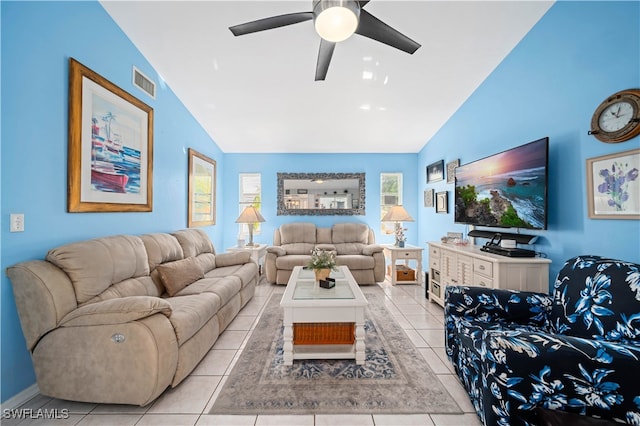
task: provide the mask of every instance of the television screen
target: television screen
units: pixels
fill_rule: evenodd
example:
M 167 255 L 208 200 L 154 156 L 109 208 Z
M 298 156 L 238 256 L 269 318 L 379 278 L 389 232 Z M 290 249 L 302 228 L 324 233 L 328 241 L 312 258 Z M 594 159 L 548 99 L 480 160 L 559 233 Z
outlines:
M 531 229 L 547 229 L 547 178 L 548 156 L 548 137 L 535 141 L 455 168 L 455 222 L 459 223 L 493 227 L 507 227 Z

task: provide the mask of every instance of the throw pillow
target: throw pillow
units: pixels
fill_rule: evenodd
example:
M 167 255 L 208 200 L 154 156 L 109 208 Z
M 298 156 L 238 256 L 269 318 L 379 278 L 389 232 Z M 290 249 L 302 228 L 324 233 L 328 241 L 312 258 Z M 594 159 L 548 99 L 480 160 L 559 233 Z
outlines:
M 194 257 L 189 257 L 181 260 L 165 263 L 156 267 L 161 281 L 169 295 L 173 296 L 190 284 L 205 277 L 202 269 Z

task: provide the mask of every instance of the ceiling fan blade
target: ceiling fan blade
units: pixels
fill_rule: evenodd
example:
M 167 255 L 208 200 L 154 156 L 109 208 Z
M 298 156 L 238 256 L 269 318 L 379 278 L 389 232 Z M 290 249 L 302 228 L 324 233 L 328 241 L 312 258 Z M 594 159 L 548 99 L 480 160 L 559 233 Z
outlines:
M 296 12 L 298 13 L 293 13 L 275 16 L 245 23 L 233 26 L 229 28 L 234 35 L 237 36 L 248 34 L 261 31 L 277 28 L 306 21 L 313 19 L 313 12 Z
M 325 79 L 329 66 L 336 43 L 321 39 L 318 57 L 315 77 L 315 81 L 325 80 Z
M 359 24 L 356 30 L 357 34 L 370 38 L 411 54 L 413 54 L 421 45 L 383 22 L 364 10 L 361 10 Z

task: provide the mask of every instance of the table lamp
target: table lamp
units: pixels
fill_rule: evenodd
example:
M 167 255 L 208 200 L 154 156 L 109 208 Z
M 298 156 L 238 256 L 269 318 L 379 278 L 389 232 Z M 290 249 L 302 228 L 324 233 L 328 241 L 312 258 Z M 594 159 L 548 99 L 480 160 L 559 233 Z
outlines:
M 245 246 L 251 247 L 256 245 L 253 241 L 253 232 L 255 223 L 265 222 L 264 218 L 257 209 L 253 206 L 247 206 L 243 211 L 240 216 L 236 219 L 235 223 L 247 223 L 249 230 L 249 241 Z
M 395 222 L 395 235 L 396 239 L 395 246 L 404 246 L 404 234 L 401 222 L 413 222 L 414 220 L 408 213 L 401 205 L 396 205 L 391 208 L 382 219 L 383 222 Z

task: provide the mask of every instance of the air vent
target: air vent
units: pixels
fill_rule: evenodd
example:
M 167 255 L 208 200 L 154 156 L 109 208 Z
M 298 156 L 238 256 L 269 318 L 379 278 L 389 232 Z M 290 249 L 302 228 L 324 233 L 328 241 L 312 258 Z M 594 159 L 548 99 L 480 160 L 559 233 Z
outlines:
M 142 90 L 155 100 L 156 84 L 139 70 L 134 66 L 133 69 L 133 84 Z

